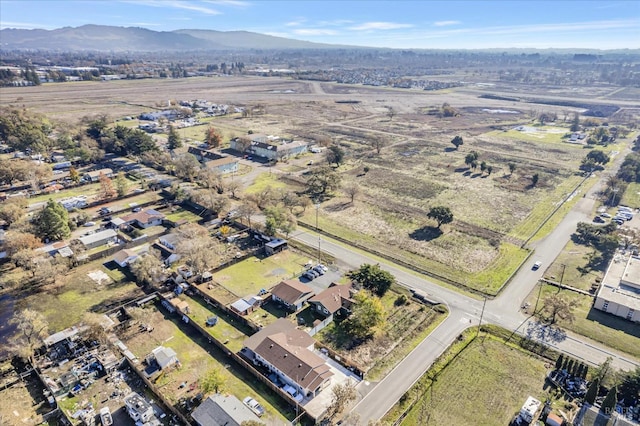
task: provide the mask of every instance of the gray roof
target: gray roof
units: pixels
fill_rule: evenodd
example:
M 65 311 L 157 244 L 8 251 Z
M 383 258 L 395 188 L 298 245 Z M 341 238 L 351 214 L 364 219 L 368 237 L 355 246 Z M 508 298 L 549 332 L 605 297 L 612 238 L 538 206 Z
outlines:
M 244 299 L 240 299 L 231 304 L 231 306 L 238 312 L 244 312 L 251 308 L 252 305 L 245 300 Z
M 259 422 L 259 419 L 252 411 L 233 395 L 227 395 L 215 394 L 210 396 L 199 406 L 193 411 L 192 416 L 198 425 L 203 426 L 239 426 L 242 422 L 251 420 Z
M 78 238 L 82 244 L 87 245 L 95 243 L 101 241 L 105 241 L 109 239 L 117 236 L 116 230 L 108 229 L 107 230 L 101 231 L 94 234 L 89 235 Z

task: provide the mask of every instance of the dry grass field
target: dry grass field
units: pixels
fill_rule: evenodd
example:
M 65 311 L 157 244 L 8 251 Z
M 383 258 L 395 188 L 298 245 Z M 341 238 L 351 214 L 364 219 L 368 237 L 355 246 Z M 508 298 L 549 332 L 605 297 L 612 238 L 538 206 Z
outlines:
M 389 250 L 397 257 L 442 276 L 487 293 L 494 293 L 527 256 L 528 252 L 520 247 L 549 215 L 582 181 L 577 168 L 588 151 L 585 147 L 563 142 L 562 134 L 569 131 L 567 120 L 576 108 L 481 98 L 484 93 L 508 93 L 513 89 L 504 83 L 492 86 L 469 86 L 439 91 L 424 91 L 303 81 L 283 78 L 240 77 L 228 78 L 202 78 L 48 84 L 39 87 L 1 88 L 0 105 L 17 104 L 43 112 L 55 120 L 76 122 L 84 115 L 108 114 L 113 120 L 158 108 L 169 100 L 201 99 L 238 106 L 260 106 L 261 113 L 245 118 L 235 114 L 209 119 L 227 138 L 249 132 L 295 137 L 313 141 L 330 141 L 344 147 L 348 161 L 337 170 L 346 182 L 356 181 L 363 191 L 353 204 L 338 192 L 334 198 L 322 203 L 319 220 L 322 229 L 350 240 L 365 243 L 380 252 Z M 519 97 L 594 101 L 591 93 L 555 93 L 544 88 L 518 87 Z M 438 230 L 426 216 L 429 208 L 438 205 L 449 206 L 456 220 Z M 307 158 L 277 165 L 274 175 L 305 179 L 297 167 L 306 164 Z M 467 167 L 463 159 L 471 150 L 479 153 L 478 163 L 484 162 L 493 168 L 491 174 Z M 557 113 L 557 123 L 540 127 L 532 119 L 537 112 Z M 459 113 L 454 117 L 443 118 L 434 114 L 446 102 Z M 288 179 L 277 181 L 275 186 L 303 190 Z M 183 130 L 196 141 L 205 126 Z M 464 137 L 464 144 L 456 151 L 450 141 L 456 134 Z M 603 103 L 610 102 L 606 88 L 595 88 Z M 302 221 L 313 224 L 316 212 L 309 209 Z M 378 154 L 371 144 L 371 140 L 380 140 L 385 146 Z M 517 125 L 533 129 L 524 132 L 513 130 Z M 259 177 L 253 191 L 267 182 Z M 536 186 L 530 184 L 535 173 L 540 177 Z M 390 107 L 396 113 L 391 117 L 388 113 Z M 346 100 L 358 103 L 335 103 Z M 511 174 L 509 164 L 516 165 Z M 630 101 L 618 100 L 623 106 Z

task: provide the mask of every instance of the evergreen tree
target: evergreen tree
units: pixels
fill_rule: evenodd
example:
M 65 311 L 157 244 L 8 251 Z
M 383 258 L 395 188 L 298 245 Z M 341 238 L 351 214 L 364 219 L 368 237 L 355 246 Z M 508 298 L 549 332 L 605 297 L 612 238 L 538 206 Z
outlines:
M 181 147 L 182 147 L 183 143 L 178 133 L 174 127 L 172 126 L 171 125 L 169 130 L 168 137 L 168 141 L 167 148 L 171 151 L 172 151 Z
M 555 368 L 556 370 L 560 370 L 562 368 L 563 360 L 563 354 L 560 354 L 557 359 L 555 364 Z
M 615 411 L 615 407 L 617 403 L 617 387 L 614 386 L 610 389 L 601 406 L 600 411 L 607 415 L 611 415 Z
M 591 405 L 593 405 L 598 394 L 599 388 L 599 379 L 596 377 L 591 383 L 588 389 L 584 399 L 585 402 Z
M 56 240 L 61 240 L 69 237 L 71 233 L 68 222 L 69 222 L 68 213 L 66 209 L 59 203 L 57 203 L 50 199 L 47 204 L 46 207 L 37 214 L 35 219 L 36 235 L 43 239 Z

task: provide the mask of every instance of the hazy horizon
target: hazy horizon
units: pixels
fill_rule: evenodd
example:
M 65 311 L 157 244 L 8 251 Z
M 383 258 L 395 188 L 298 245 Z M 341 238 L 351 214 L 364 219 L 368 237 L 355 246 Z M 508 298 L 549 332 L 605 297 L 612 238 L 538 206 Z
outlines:
M 419 49 L 565 48 L 588 49 L 640 49 L 640 1 L 451 1 L 366 1 L 302 1 L 298 2 L 280 1 L 208 0 L 181 1 L 173 0 L 65 1 L 25 1 L 3 0 L 0 6 L 0 28 L 52 29 L 90 24 L 145 28 L 156 31 L 171 31 L 181 29 L 198 29 L 226 31 L 241 30 L 311 42 L 369 47 Z

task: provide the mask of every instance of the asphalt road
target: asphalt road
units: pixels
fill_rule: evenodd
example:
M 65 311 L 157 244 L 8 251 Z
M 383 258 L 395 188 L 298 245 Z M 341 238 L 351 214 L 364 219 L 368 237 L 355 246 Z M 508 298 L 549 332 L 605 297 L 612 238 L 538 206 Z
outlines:
M 382 268 L 394 274 L 399 283 L 409 288 L 420 289 L 448 306 L 450 314 L 419 346 L 402 361 L 379 383 L 361 383 L 358 388 L 362 398 L 353 410 L 358 413 L 363 424 L 382 417 L 395 403 L 427 370 L 435 360 L 459 335 L 465 329 L 479 323 L 484 301 L 473 298 L 453 290 L 442 287 L 430 281 L 424 276 L 407 272 L 389 262 L 380 261 L 335 241 L 321 236 L 321 249 L 334 256 L 346 268 L 356 268 L 365 263 L 380 263 Z M 559 254 L 580 221 L 589 221 L 596 201 L 593 195 L 600 186 L 596 185 L 589 194 L 578 192 L 575 196 L 582 197 L 550 235 L 532 245 L 535 253 L 498 297 L 486 303 L 482 323 L 492 323 L 539 341 L 593 365 L 601 364 L 608 356 L 613 358 L 612 364 L 617 368 L 628 370 L 640 365 L 639 360 L 606 347 L 585 337 L 545 326 L 520 311 L 520 307 L 527 296 L 535 287 L 544 270 Z M 318 235 L 312 232 L 298 231 L 291 237 L 313 247 L 318 245 Z M 536 271 L 530 269 L 536 260 L 542 261 L 543 267 Z M 604 175 L 600 177 L 600 184 L 608 177 Z

